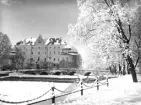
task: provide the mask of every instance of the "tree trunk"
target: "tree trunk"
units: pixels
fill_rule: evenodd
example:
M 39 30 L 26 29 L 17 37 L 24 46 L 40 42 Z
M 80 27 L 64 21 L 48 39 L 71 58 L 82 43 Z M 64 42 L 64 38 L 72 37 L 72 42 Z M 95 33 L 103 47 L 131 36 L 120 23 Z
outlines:
M 127 65 L 127 73 L 130 74 L 128 62 Z
M 121 74 L 121 66 L 122 65 L 118 64 L 119 68 L 119 74 Z
M 124 72 L 122 72 L 124 76 L 126 74 L 125 67 L 125 61 L 123 61 L 123 65 L 121 66 L 123 66 L 122 70 L 123 69 L 122 71 Z
M 126 60 L 128 64 L 128 68 L 132 76 L 133 82 L 138 82 L 136 73 L 134 65 L 132 60 L 130 56 L 128 55 L 127 54 L 127 59 Z

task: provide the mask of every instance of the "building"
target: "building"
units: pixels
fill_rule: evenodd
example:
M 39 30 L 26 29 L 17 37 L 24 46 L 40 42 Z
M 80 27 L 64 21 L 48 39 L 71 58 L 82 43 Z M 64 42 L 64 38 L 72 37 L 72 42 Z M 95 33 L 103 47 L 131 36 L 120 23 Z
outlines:
M 82 60 L 80 55 L 78 53 L 76 49 L 71 47 L 68 45 L 67 45 L 63 47 L 62 50 L 62 60 L 67 63 L 64 63 L 64 67 L 69 68 L 79 68 L 81 65 Z
M 77 52 L 72 51 L 72 49 L 71 48 L 67 48 L 67 46 L 68 46 L 66 42 L 62 41 L 62 39 L 60 38 L 53 38 L 43 39 L 43 38 L 40 34 L 38 38 L 30 38 L 26 39 L 23 41 L 18 42 L 15 47 L 19 48 L 23 54 L 25 58 L 24 65 L 26 66 L 30 64 L 31 64 L 35 65 L 32 68 L 38 67 L 36 66 L 39 65 L 41 66 L 43 63 L 48 62 L 53 63 L 53 66 L 56 67 L 60 62 L 60 61 L 64 60 L 70 62 L 74 62 L 74 56 L 70 54 L 70 52 L 75 53 Z

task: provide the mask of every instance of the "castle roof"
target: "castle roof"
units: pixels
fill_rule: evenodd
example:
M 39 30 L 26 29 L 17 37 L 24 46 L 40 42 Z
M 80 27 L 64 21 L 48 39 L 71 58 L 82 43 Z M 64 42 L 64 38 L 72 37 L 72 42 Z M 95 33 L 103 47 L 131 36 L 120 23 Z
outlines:
M 50 44 L 54 45 L 58 45 L 61 44 L 59 45 L 63 44 L 62 45 L 67 43 L 63 41 L 62 40 L 61 36 L 60 38 L 49 38 L 43 39 L 41 35 L 40 34 L 38 38 L 27 38 L 22 41 L 17 42 L 16 46 L 17 45 L 36 45 L 34 44 L 38 42 L 38 40 L 39 40 L 43 41 L 43 44 L 46 45 Z M 41 39 L 42 39 L 43 40 L 41 40 Z

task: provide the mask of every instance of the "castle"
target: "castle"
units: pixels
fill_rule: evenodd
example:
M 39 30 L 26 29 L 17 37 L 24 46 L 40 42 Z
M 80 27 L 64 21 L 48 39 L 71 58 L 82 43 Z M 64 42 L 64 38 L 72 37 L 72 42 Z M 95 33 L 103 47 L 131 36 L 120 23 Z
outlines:
M 51 38 L 43 39 L 42 35 L 39 35 L 38 38 L 28 38 L 22 41 L 17 42 L 16 46 L 15 47 L 20 49 L 25 59 L 24 62 L 25 67 L 28 64 L 38 64 L 40 65 L 44 62 L 48 62 L 53 63 L 53 66 L 56 67 L 60 64 L 60 62 L 64 61 L 65 62 L 73 63 L 73 64 L 72 68 L 75 64 L 79 64 L 80 60 L 79 62 L 80 58 L 77 56 L 79 55 L 76 49 L 69 47 L 69 45 L 60 38 Z M 67 65 L 63 64 L 65 68 L 68 64 Z

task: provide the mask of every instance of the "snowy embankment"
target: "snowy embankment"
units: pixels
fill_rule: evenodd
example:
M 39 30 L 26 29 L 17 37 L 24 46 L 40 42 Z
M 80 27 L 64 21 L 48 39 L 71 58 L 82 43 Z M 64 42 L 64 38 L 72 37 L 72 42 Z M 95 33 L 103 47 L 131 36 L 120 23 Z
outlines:
M 3 100 L 11 102 L 17 102 L 29 100 L 37 101 L 50 98 L 52 96 L 52 92 L 50 91 L 49 91 L 53 85 L 59 89 L 61 90 L 65 90 L 70 84 L 71 83 L 59 83 L 43 82 L 35 82 L 19 81 L 0 81 L 0 99 Z M 0 102 L 0 105 L 14 105 L 16 104 L 4 103 Z M 57 94 L 61 93 L 56 91 L 55 90 L 56 94 Z M 41 98 L 37 99 L 36 98 L 40 97 L 38 96 L 42 96 Z M 28 103 L 24 103 L 21 105 L 25 105 Z M 46 94 L 44 93 L 49 92 Z M 22 104 L 17 104 L 20 105 Z
M 89 89 L 84 91 L 84 94 L 81 98 L 81 93 L 79 92 L 69 95 L 68 95 L 66 99 L 62 102 L 57 103 L 57 105 L 141 105 L 141 81 L 138 83 L 133 83 L 130 75 L 125 75 L 127 76 L 122 76 L 118 78 L 110 79 L 109 80 L 109 87 L 108 87 L 105 85 L 99 87 L 99 91 L 95 88 Z M 49 90 L 52 86 L 53 84 L 49 82 L 24 82 L 16 81 L 18 82 L 1 81 L 0 84 L 0 99 L 4 99 L 5 100 L 19 102 L 17 101 L 22 101 L 26 100 L 33 99 L 43 94 Z M 71 84 L 69 83 L 54 83 L 54 84 L 57 89 L 64 90 Z M 37 101 L 42 100 L 51 97 L 51 90 L 50 92 L 38 100 L 34 100 Z M 9 105 L 6 103 L 0 103 L 0 105 Z M 59 92 L 55 91 L 55 94 L 60 94 Z M 28 103 L 24 103 L 21 105 L 25 105 Z M 90 86 L 92 84 L 86 84 Z M 141 74 L 140 77 L 138 78 L 141 78 Z
M 98 90 L 95 89 L 97 88 L 94 88 L 90 90 L 84 91 L 84 96 L 80 97 L 80 95 L 76 94 L 69 95 L 65 101 L 63 102 L 58 103 L 58 105 L 141 105 L 141 75 L 138 75 L 139 80 L 140 79 L 138 83 L 133 83 L 130 75 L 125 75 L 127 76 L 122 76 L 118 78 L 112 79 L 109 80 L 109 87 L 104 86 L 100 86 L 100 89 Z

